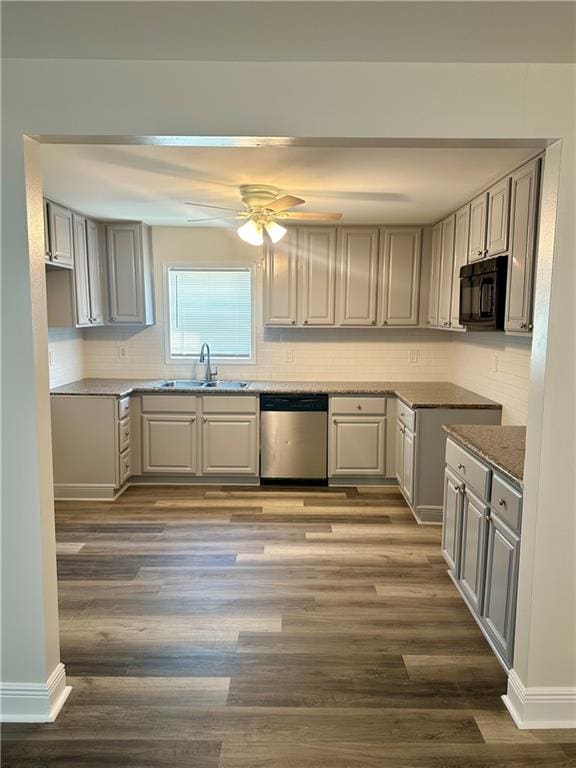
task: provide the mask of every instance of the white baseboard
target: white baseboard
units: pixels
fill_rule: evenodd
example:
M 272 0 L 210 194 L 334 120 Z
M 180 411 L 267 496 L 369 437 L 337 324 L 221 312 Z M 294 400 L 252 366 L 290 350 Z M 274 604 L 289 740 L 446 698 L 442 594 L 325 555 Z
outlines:
M 519 729 L 571 729 L 576 728 L 576 687 L 525 687 L 515 671 L 511 670 L 509 674 L 507 693 L 502 699 L 515 723 Z
M 71 691 L 71 687 L 66 685 L 65 666 L 60 662 L 49 677 L 46 683 L 32 683 L 0 682 L 0 721 L 5 723 L 14 722 L 27 722 L 32 723 L 51 722 L 55 720 Z

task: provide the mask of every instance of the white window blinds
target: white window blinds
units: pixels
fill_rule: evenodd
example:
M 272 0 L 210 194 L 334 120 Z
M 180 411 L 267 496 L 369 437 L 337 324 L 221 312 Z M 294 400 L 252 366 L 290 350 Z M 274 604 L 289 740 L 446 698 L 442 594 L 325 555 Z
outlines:
M 205 341 L 209 344 L 212 356 L 250 360 L 252 353 L 252 297 L 251 270 L 244 268 L 224 269 L 169 268 L 169 341 L 171 357 L 195 357 L 199 355 L 201 346 Z

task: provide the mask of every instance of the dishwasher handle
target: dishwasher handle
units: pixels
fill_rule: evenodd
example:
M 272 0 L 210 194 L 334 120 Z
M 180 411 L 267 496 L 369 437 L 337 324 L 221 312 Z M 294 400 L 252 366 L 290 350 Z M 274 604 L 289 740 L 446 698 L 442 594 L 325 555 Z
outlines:
M 294 412 L 298 411 L 313 412 L 328 412 L 328 395 L 262 395 L 260 398 L 260 410 L 264 412 L 269 411 L 273 411 Z

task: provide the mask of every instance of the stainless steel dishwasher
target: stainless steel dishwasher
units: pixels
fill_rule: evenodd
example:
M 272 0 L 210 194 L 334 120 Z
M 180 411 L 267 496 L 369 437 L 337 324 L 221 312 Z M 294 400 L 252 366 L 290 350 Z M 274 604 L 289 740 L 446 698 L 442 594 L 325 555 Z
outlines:
M 327 476 L 327 427 L 328 395 L 261 395 L 260 400 L 261 422 L 261 478 L 265 480 L 278 479 L 310 479 L 325 480 Z

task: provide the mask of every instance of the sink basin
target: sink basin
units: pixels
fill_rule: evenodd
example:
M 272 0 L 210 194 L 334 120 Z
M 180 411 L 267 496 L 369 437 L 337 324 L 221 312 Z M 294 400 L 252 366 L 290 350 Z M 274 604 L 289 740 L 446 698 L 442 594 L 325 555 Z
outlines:
M 223 380 L 207 382 L 203 380 L 172 380 L 164 382 L 161 386 L 164 388 L 180 388 L 184 389 L 191 388 L 229 389 L 237 390 L 246 388 L 248 386 L 248 382 L 241 381 Z
M 172 380 L 164 382 L 161 386 L 164 388 L 200 388 L 204 386 L 205 382 L 202 380 Z
M 204 388 L 219 389 L 243 389 L 248 386 L 248 382 L 242 381 L 225 380 L 216 381 L 208 382 L 204 383 Z

